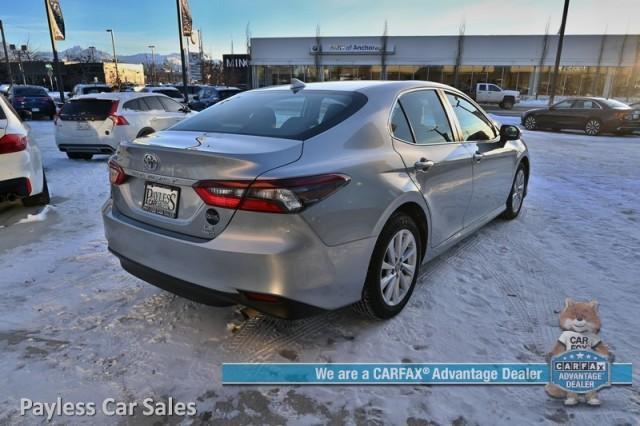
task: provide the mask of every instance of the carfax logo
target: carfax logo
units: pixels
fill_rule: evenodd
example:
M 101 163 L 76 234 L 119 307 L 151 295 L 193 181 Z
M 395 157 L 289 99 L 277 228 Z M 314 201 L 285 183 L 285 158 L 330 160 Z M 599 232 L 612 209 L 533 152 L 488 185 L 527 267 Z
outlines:
M 547 356 L 550 363 L 550 382 L 545 388 L 549 395 L 556 398 L 565 398 L 564 405 L 576 405 L 579 401 L 579 395 L 584 394 L 584 399 L 588 405 L 599 406 L 600 402 L 596 391 L 611 384 L 610 365 L 614 358 L 613 354 L 599 336 L 601 325 L 597 301 L 579 302 L 567 298 L 563 309 L 560 315 L 560 326 L 563 331 L 552 350 Z

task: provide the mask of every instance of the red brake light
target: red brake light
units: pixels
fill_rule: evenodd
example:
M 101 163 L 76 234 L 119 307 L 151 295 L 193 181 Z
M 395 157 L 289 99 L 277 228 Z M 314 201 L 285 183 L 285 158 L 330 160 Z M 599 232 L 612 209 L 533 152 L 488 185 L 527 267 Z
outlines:
M 108 164 L 109 168 L 109 177 L 111 184 L 115 185 L 119 185 L 123 183 L 126 179 L 126 175 L 122 167 L 114 160 L 109 160 Z
M 127 125 L 129 124 L 125 117 L 120 115 L 116 114 L 119 102 L 118 100 L 114 100 L 116 101 L 112 101 L 112 105 L 110 110 L 109 113 L 109 118 L 114 122 L 114 126 Z
M 293 213 L 298 212 L 327 197 L 351 180 L 348 176 L 337 174 L 330 174 L 288 179 L 245 181 L 202 181 L 195 184 L 194 189 L 206 204 L 219 207 L 252 211 L 274 213 Z
M 26 135 L 14 134 L 6 134 L 0 138 L 0 154 L 4 154 L 18 152 L 25 150 L 27 146 L 28 141 Z

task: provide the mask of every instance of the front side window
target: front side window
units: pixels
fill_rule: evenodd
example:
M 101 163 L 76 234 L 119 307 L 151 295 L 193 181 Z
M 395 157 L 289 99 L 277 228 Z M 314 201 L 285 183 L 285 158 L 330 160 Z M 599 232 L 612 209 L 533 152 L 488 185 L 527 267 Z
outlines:
M 179 103 L 171 99 L 163 97 L 158 98 L 167 112 L 180 112 L 183 110 L 183 106 Z
M 453 133 L 446 114 L 437 94 L 434 90 L 422 90 L 405 94 L 400 97 L 399 101 L 406 115 L 415 136 L 415 142 L 418 144 L 433 144 L 453 142 Z
M 399 103 L 396 103 L 392 113 L 391 120 L 391 129 L 393 136 L 401 140 L 409 142 L 414 142 L 413 136 L 405 115 Z
M 140 99 L 144 102 L 145 102 L 149 110 L 165 111 L 164 110 L 164 108 L 160 101 L 158 96 L 148 96 Z
M 343 121 L 362 107 L 367 101 L 366 95 L 356 92 L 302 90 L 296 93 L 289 90 L 266 90 L 268 91 L 245 92 L 228 98 L 172 127 L 171 130 L 238 134 L 304 140 L 323 132 Z
M 447 98 L 450 103 L 459 122 L 463 135 L 463 141 L 480 141 L 493 139 L 497 136 L 495 130 L 490 121 L 485 114 L 471 103 L 462 97 L 458 95 L 447 93 Z

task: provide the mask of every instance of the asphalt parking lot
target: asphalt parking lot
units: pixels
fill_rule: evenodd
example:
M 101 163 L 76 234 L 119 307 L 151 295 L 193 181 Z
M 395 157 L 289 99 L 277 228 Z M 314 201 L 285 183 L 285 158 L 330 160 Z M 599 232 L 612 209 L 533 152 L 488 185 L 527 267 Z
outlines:
M 222 424 L 266 423 L 343 424 L 525 424 L 547 422 L 597 425 L 605 423 L 636 424 L 640 415 L 640 390 L 621 386 L 602 392 L 603 405 L 597 411 L 583 405 L 569 409 L 548 398 L 540 386 L 456 386 L 278 386 L 248 387 L 220 385 L 220 369 L 223 362 L 261 361 L 290 362 L 541 362 L 561 332 L 556 320 L 565 297 L 599 300 L 603 340 L 615 350 L 617 362 L 634 362 L 634 382 L 638 381 L 640 342 L 638 323 L 640 260 L 640 137 L 586 136 L 577 132 L 523 132 L 531 153 L 532 175 L 521 218 L 511 222 L 496 220 L 426 266 L 410 303 L 402 314 L 386 322 L 365 320 L 348 308 L 300 321 L 283 321 L 241 311 L 240 307 L 218 308 L 202 306 L 157 289 L 125 273 L 107 251 L 99 210 L 109 194 L 106 157 L 74 162 L 56 150 L 51 121 L 33 121 L 32 136 L 42 148 L 53 203 L 45 208 L 25 209 L 16 205 L 0 205 L 0 280 L 3 296 L 0 300 L 0 424 L 41 421 L 18 416 L 19 396 L 50 402 L 62 393 L 67 400 L 101 400 L 110 397 L 129 402 L 149 397 L 197 402 L 196 417 L 122 419 L 125 424 L 150 424 L 160 419 L 182 424 L 199 424 L 214 420 Z M 106 418 L 77 419 L 88 424 L 101 424 Z M 518 122 L 518 117 L 496 117 L 505 122 Z

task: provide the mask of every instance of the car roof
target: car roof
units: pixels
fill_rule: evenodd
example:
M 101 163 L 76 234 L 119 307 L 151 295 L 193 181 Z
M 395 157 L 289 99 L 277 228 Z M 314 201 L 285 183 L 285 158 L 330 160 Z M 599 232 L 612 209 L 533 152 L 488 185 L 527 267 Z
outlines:
M 171 86 L 147 86 L 142 90 L 146 89 L 153 90 L 174 90 L 178 91 L 179 90 L 175 87 Z
M 84 99 L 93 99 L 116 100 L 127 101 L 127 100 L 144 97 L 155 96 L 166 96 L 160 93 L 142 92 L 109 92 L 107 93 L 99 93 L 80 95 L 72 98 L 71 100 Z
M 415 80 L 389 81 L 363 80 L 352 80 L 348 81 L 321 82 L 311 83 L 305 83 L 305 90 L 312 90 L 343 91 L 356 91 L 364 93 L 374 90 L 386 90 L 393 92 L 414 88 L 440 88 L 447 89 L 459 92 L 457 89 L 443 84 L 429 81 Z M 258 89 L 262 91 L 290 89 L 290 85 L 282 85 L 278 86 L 274 86 Z

